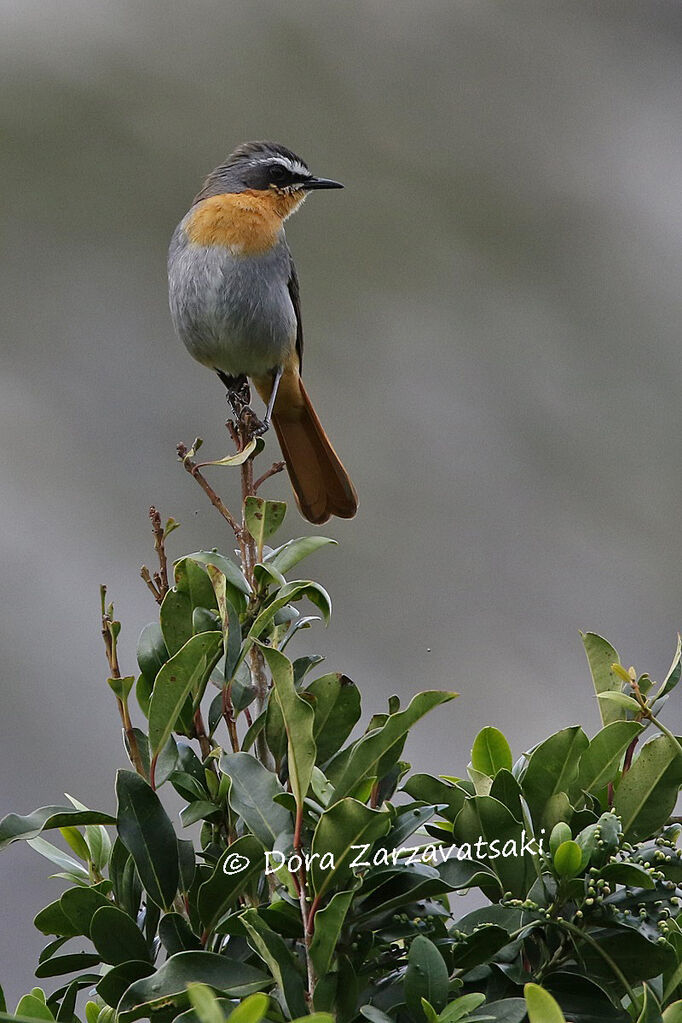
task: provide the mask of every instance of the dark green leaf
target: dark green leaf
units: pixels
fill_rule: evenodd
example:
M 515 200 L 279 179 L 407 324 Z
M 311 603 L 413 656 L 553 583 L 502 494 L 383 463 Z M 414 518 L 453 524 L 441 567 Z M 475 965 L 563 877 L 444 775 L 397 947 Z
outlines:
M 92 917 L 98 909 L 111 905 L 110 901 L 99 891 L 93 887 L 80 887 L 67 890 L 61 897 L 60 904 L 63 911 L 75 928 L 74 933 L 89 936 Z
M 448 992 L 448 971 L 442 956 L 436 947 L 429 939 L 420 935 L 415 938 L 411 944 L 404 984 L 405 1001 L 412 1014 L 418 1019 L 425 1019 L 425 1014 L 420 1000 L 425 999 L 439 1013 L 446 1004 Z
M 337 543 L 335 540 L 319 536 L 292 539 L 266 556 L 263 561 L 284 575 L 301 560 L 324 546 Z
M 290 785 L 298 807 L 302 807 L 303 801 L 308 792 L 316 757 L 316 745 L 313 737 L 314 711 L 310 704 L 296 693 L 293 681 L 293 669 L 290 661 L 281 652 L 264 646 L 262 651 L 272 675 L 274 689 L 269 699 L 276 699 L 281 711 L 287 736 L 287 765 Z
M 310 956 L 318 978 L 324 976 L 331 967 L 332 960 L 335 954 L 342 927 L 354 896 L 355 892 L 352 890 L 336 893 L 325 907 L 317 912 L 315 919 L 315 927 L 312 941 L 310 947 Z
M 247 528 L 255 542 L 257 551 L 262 552 L 264 543 L 278 530 L 284 519 L 287 507 L 285 502 L 267 500 L 261 497 L 250 495 L 244 500 L 244 516 Z
M 44 806 L 25 816 L 21 816 L 11 813 L 5 816 L 0 823 L 0 849 L 17 840 L 28 840 L 39 836 L 43 830 L 50 830 L 87 824 L 113 824 L 116 820 L 106 813 L 89 810 L 85 811 L 77 810 L 72 807 L 56 806 Z
M 261 765 L 251 754 L 241 752 L 232 754 L 224 754 L 220 760 L 220 770 L 231 778 L 229 797 L 230 806 L 240 816 L 266 849 L 271 849 L 278 835 L 285 831 L 291 830 L 291 816 L 287 810 L 273 801 L 275 796 L 285 791 L 274 774 Z
M 249 942 L 266 964 L 281 991 L 291 1018 L 305 1015 L 307 1011 L 303 979 L 290 950 L 282 938 L 261 919 L 255 909 L 247 909 L 240 918 L 249 933 Z
M 118 800 L 118 830 L 120 838 L 134 859 L 140 878 L 151 899 L 163 908 L 170 908 L 178 887 L 179 875 L 177 842 L 174 830 L 157 796 L 146 782 L 133 772 L 119 770 L 116 785 Z
M 158 932 L 160 940 L 169 956 L 184 951 L 200 950 L 201 946 L 199 938 L 193 932 L 187 920 L 178 913 L 174 912 L 166 915 L 161 919 Z
M 609 783 L 614 781 L 618 773 L 620 762 L 627 748 L 635 737 L 641 733 L 644 727 L 641 723 L 634 721 L 614 721 L 607 725 L 592 739 L 580 758 L 578 783 L 581 789 L 594 793 L 597 793 Z
M 615 812 L 621 817 L 625 836 L 628 841 L 639 841 L 649 837 L 666 822 L 674 808 L 682 778 L 682 759 L 677 748 L 664 734 L 646 743 L 628 771 L 622 778 L 616 790 L 614 806 Z
M 96 954 L 81 952 L 59 956 L 55 956 L 40 964 L 35 971 L 35 975 L 38 979 L 59 976 L 64 974 L 87 969 L 100 963 L 100 957 Z
M 205 983 L 217 992 L 239 998 L 268 986 L 272 981 L 267 974 L 245 963 L 206 951 L 198 952 L 190 951 L 176 954 L 168 959 L 152 976 L 135 982 L 128 988 L 118 1004 L 119 1023 L 130 1023 L 134 1020 L 146 1017 L 156 1008 L 169 1003 L 176 1007 L 185 1008 L 190 1005 L 186 992 L 186 984 L 193 982 Z
M 120 909 L 111 905 L 97 910 L 92 918 L 90 933 L 91 939 L 102 961 L 114 965 L 119 965 L 131 960 L 143 961 L 149 958 L 149 952 L 144 937 L 132 919 Z
M 408 731 L 418 720 L 435 707 L 453 699 L 457 694 L 449 692 L 427 691 L 416 695 L 406 709 L 390 715 L 383 726 L 360 739 L 353 748 L 352 753 L 347 762 L 338 775 L 329 776 L 335 788 L 335 799 L 339 800 L 355 791 L 358 785 L 370 777 L 378 777 L 377 769 L 385 754 L 403 740 Z
M 361 715 L 361 704 L 359 691 L 353 682 L 345 675 L 338 673 L 331 673 L 314 680 L 305 690 L 308 695 L 314 697 L 314 737 L 317 748 L 317 763 L 324 763 L 342 747 Z
M 156 680 L 149 707 L 149 738 L 152 755 L 156 756 L 166 743 L 188 696 L 198 697 L 222 651 L 222 634 L 218 632 L 209 632 L 193 636 L 161 669 Z
M 312 863 L 310 874 L 315 892 L 320 897 L 333 888 L 338 888 L 350 875 L 352 871 L 350 864 L 362 852 L 366 853 L 374 841 L 387 833 L 390 827 L 390 814 L 388 810 L 374 810 L 349 797 L 337 802 L 322 814 L 316 827 L 312 843 L 312 852 L 318 854 Z
M 409 776 L 402 789 L 415 799 L 443 807 L 439 812 L 446 819 L 452 822 L 460 811 L 466 798 L 466 794 L 464 790 L 446 782 L 425 774 L 416 774 Z
M 154 969 L 148 961 L 137 961 L 131 960 L 111 969 L 97 984 L 96 989 L 100 997 L 110 1006 L 115 1008 L 123 995 L 133 983 L 154 973 Z
M 252 878 L 263 870 L 265 865 L 265 855 L 261 843 L 251 835 L 244 835 L 231 844 L 221 856 L 210 878 L 201 885 L 198 893 L 197 906 L 204 927 L 210 931 L 234 902 Z
M 137 649 L 137 659 L 140 670 L 148 683 L 152 688 L 158 672 L 169 656 L 169 652 L 166 646 L 160 626 L 156 621 L 144 627 L 139 637 Z
M 578 793 L 578 766 L 581 755 L 588 745 L 588 738 L 579 726 L 572 726 L 556 733 L 543 742 L 531 753 L 521 784 L 535 823 L 539 827 L 547 804 L 552 797 L 563 791 L 571 801 Z

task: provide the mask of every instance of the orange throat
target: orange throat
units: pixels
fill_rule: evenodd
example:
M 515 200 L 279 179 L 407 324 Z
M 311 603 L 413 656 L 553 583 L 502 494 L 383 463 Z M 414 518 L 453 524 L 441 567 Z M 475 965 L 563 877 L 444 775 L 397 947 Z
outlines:
M 228 193 L 212 196 L 197 203 L 192 211 L 185 231 L 191 241 L 203 246 L 217 245 L 226 247 L 235 255 L 248 256 L 267 251 L 277 242 L 282 230 L 284 220 L 298 208 L 305 198 L 305 192 L 286 193 L 273 188 L 267 191 L 246 191 L 239 193 Z

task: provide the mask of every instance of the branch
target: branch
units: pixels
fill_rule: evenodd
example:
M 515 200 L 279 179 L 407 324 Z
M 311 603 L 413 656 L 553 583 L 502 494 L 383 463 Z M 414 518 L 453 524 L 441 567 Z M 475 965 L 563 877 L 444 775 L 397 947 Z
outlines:
M 270 469 L 263 473 L 253 484 L 253 490 L 255 494 L 260 487 L 267 479 L 283 470 L 285 466 L 285 461 L 274 462 Z
M 242 529 L 222 500 L 216 493 L 198 468 L 196 464 L 189 455 L 186 445 L 181 443 L 177 445 L 178 456 L 187 472 L 194 478 L 207 495 L 214 506 L 231 527 L 237 539 L 241 540 Z

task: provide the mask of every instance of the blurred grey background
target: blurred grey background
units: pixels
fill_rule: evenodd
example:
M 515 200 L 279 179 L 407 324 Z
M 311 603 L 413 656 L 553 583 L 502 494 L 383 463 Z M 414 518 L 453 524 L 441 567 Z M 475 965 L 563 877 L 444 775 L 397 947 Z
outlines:
M 223 390 L 175 341 L 166 308 L 165 258 L 168 239 L 207 171 L 244 139 L 273 137 L 301 154 L 316 172 L 345 181 L 345 192 L 314 195 L 287 229 L 300 274 L 306 339 L 306 382 L 336 445 L 354 475 L 362 503 L 358 519 L 325 527 L 342 544 L 308 563 L 336 600 L 332 625 L 301 640 L 361 684 L 367 713 L 382 709 L 393 691 L 406 700 L 422 687 L 455 687 L 462 697 L 416 730 L 408 751 L 417 769 L 461 774 L 477 729 L 489 723 L 504 728 L 517 754 L 558 727 L 579 721 L 594 732 L 598 718 L 578 630 L 605 633 L 628 663 L 661 677 L 669 664 L 682 618 L 680 596 L 682 225 L 682 9 L 678 3 L 369 2 L 164 2 L 153 0 L 5 0 L 1 9 L 2 350 L 1 639 L 2 723 L 0 813 L 62 801 L 65 789 L 97 808 L 114 809 L 113 774 L 125 762 L 99 634 L 98 585 L 105 581 L 123 622 L 123 669 L 133 672 L 136 635 L 157 609 L 137 573 L 153 556 L 146 515 L 151 502 L 183 523 L 170 542 L 172 555 L 231 542 L 222 522 L 175 460 L 175 444 L 201 434 L 208 458 L 228 451 Z M 30 919 L 62 889 L 33 850 L 16 845 L 2 855 L 1 973 L 11 1002 L 30 986 L 41 941 Z M 236 479 L 218 468 L 210 476 L 235 503 Z M 284 477 L 266 489 L 273 498 L 289 495 Z M 307 531 L 291 508 L 288 535 Z

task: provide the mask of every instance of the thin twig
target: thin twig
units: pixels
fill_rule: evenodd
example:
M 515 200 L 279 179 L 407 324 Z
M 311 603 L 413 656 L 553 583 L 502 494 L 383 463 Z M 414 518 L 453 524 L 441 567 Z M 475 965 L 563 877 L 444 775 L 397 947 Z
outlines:
M 221 515 L 229 524 L 239 541 L 242 529 L 222 500 L 216 493 L 197 467 L 196 463 L 189 457 L 187 446 L 180 442 L 177 446 L 178 456 L 187 472 L 194 478 L 208 496 L 211 502 Z
M 260 487 L 267 479 L 283 470 L 285 466 L 285 461 L 280 461 L 272 464 L 271 468 L 265 472 L 254 482 L 253 487 L 254 494 L 258 491 Z
M 150 572 L 147 566 L 143 565 L 140 570 L 140 575 L 150 590 L 155 599 L 158 604 L 161 604 L 163 600 L 160 590 L 152 579 Z
M 155 507 L 151 506 L 149 510 L 149 516 L 151 520 L 154 537 L 154 545 L 159 561 L 159 573 L 155 573 L 155 580 L 162 600 L 169 588 L 167 565 L 167 559 L 165 549 L 165 532 L 161 520 L 161 516 Z
M 115 626 L 120 624 L 113 621 L 113 604 L 106 607 L 106 585 L 100 587 L 102 635 L 111 678 L 117 680 L 121 678 L 120 668 L 118 658 Z M 117 705 L 122 722 L 131 759 L 136 771 L 141 777 L 147 778 L 143 765 L 129 713 L 127 702 L 116 696 Z

